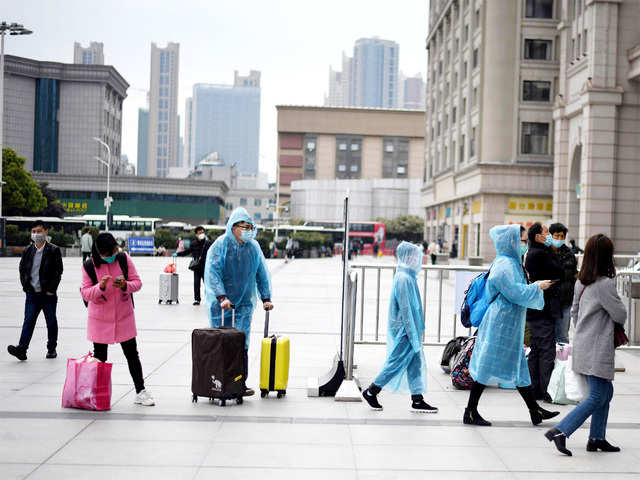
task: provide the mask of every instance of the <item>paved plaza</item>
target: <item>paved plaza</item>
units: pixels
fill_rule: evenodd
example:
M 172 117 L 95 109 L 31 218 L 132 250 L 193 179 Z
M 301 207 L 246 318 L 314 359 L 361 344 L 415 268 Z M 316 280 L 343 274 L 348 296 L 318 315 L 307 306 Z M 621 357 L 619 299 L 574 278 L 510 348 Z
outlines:
M 18 341 L 25 299 L 18 282 L 18 258 L 0 258 L 0 479 L 155 479 L 348 479 L 471 478 L 503 479 L 640 478 L 640 359 L 637 352 L 619 351 L 616 359 L 627 371 L 617 374 L 607 439 L 623 448 L 620 454 L 586 453 L 587 429 L 581 428 L 567 443 L 574 457 L 561 456 L 541 434 L 552 424 L 534 427 L 517 392 L 489 388 L 483 397 L 479 411 L 495 425 L 489 428 L 463 427 L 461 420 L 468 393 L 453 390 L 449 378 L 438 368 L 442 347 L 425 347 L 429 369 L 429 392 L 425 400 L 441 409 L 437 415 L 422 415 L 409 412 L 409 398 L 382 393 L 383 412 L 369 411 L 363 403 L 340 403 L 331 398 L 307 398 L 307 377 L 325 373 L 339 344 L 339 310 L 341 267 L 339 259 L 302 259 L 286 264 L 281 260 L 267 261 L 272 272 L 274 311 L 271 319 L 273 332 L 289 335 L 292 345 L 289 391 L 284 399 L 251 397 L 242 405 L 222 407 L 203 401 L 191 403 L 191 329 L 208 325 L 204 306 L 192 306 L 192 282 L 187 259 L 179 259 L 180 305 L 157 305 L 158 275 L 168 259 L 135 258 L 144 286 L 135 297 L 139 348 L 148 389 L 157 401 L 155 408 L 133 405 L 135 391 L 119 346 L 110 347 L 108 360 L 114 362 L 112 410 L 104 413 L 60 408 L 67 358 L 81 356 L 91 349 L 86 337 L 86 310 L 79 295 L 80 258 L 64 258 L 65 270 L 59 294 L 59 358 L 46 361 L 44 318 L 40 318 L 26 362 L 18 362 L 6 353 L 6 345 Z M 385 358 L 384 345 L 357 345 L 355 351 L 356 370 L 365 383 L 370 381 Z M 258 388 L 259 346 L 264 317 L 260 309 L 255 314 L 249 361 L 249 387 Z M 366 277 L 365 333 L 369 335 L 375 322 L 375 282 Z M 427 330 L 430 340 L 435 334 L 437 287 L 428 289 Z M 390 275 L 382 277 L 381 329 L 384 333 Z M 453 279 L 444 282 L 443 296 L 451 304 Z M 442 314 L 444 319 L 451 319 L 452 309 Z M 558 406 L 563 415 L 572 407 Z M 443 327 L 443 340 L 451 334 Z

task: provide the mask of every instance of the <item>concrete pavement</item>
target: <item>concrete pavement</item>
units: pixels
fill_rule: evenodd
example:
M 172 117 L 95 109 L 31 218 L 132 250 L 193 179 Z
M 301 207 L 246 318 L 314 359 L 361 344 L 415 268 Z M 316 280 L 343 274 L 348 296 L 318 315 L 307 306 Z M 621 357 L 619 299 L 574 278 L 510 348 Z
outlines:
M 25 363 L 7 355 L 5 345 L 18 342 L 24 304 L 17 273 L 18 259 L 0 258 L 0 479 L 112 479 L 145 478 L 164 479 L 244 478 L 375 479 L 434 478 L 487 478 L 495 479 L 580 478 L 640 477 L 640 417 L 636 411 L 640 396 L 640 364 L 636 353 L 617 353 L 627 372 L 617 375 L 607 438 L 624 449 L 619 454 L 587 453 L 584 449 L 589 430 L 582 428 L 567 442 L 575 455 L 571 458 L 559 455 L 541 434 L 552 424 L 533 428 L 518 393 L 490 388 L 481 399 L 480 412 L 495 425 L 485 429 L 462 426 L 461 419 L 468 393 L 453 390 L 449 378 L 438 369 L 441 347 L 426 347 L 429 370 L 428 402 L 441 408 L 437 416 L 409 413 L 409 399 L 382 392 L 383 413 L 370 411 L 361 403 L 338 403 L 330 398 L 306 398 L 306 377 L 325 372 L 338 345 L 341 267 L 338 259 L 305 259 L 286 264 L 281 260 L 268 261 L 273 277 L 273 301 L 272 330 L 290 336 L 292 345 L 289 391 L 285 399 L 251 397 L 241 406 L 218 407 L 207 402 L 191 403 L 190 382 L 191 369 L 190 330 L 207 324 L 205 306 L 192 307 L 192 278 L 187 259 L 178 259 L 181 276 L 180 305 L 157 305 L 158 276 L 167 258 L 134 258 L 145 287 L 136 297 L 139 348 L 148 388 L 158 403 L 154 408 L 133 405 L 134 390 L 120 347 L 111 345 L 108 359 L 114 363 L 112 411 L 92 412 L 60 408 L 67 358 L 81 356 L 91 348 L 86 338 L 86 310 L 79 296 L 80 258 L 66 258 L 59 304 L 60 341 L 58 359 L 46 360 L 44 318 L 40 319 Z M 385 346 L 359 344 L 354 352 L 359 374 L 367 383 L 384 360 Z M 259 347 L 264 315 L 257 310 L 251 339 L 249 385 L 257 388 Z M 375 295 L 375 283 L 367 279 L 365 333 L 372 327 L 370 299 Z M 389 278 L 381 280 L 383 293 L 381 333 L 385 328 Z M 434 331 L 434 306 L 428 302 L 428 331 Z M 451 297 L 452 282 L 445 283 L 445 296 Z M 557 406 L 564 415 L 572 407 Z

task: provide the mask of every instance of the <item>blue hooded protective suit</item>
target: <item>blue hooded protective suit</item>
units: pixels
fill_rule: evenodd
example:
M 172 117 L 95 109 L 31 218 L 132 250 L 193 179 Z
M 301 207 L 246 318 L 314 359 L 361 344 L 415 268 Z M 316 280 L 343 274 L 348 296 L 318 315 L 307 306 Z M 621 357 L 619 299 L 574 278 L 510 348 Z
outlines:
M 211 327 L 219 327 L 221 323 L 221 317 L 222 311 L 216 298 L 224 294 L 235 306 L 235 327 L 245 332 L 247 350 L 249 345 L 249 337 L 252 317 L 256 301 L 256 290 L 262 300 L 271 299 L 270 277 L 266 264 L 264 256 L 258 243 L 255 239 L 247 242 L 239 243 L 232 232 L 233 225 L 242 221 L 255 225 L 246 210 L 240 207 L 233 211 L 226 226 L 226 233 L 218 238 L 207 252 L 204 279 L 209 318 Z M 231 326 L 232 315 L 230 310 L 225 313 L 224 325 Z
M 387 358 L 380 372 L 373 383 L 378 386 L 394 392 L 404 393 L 409 392 L 413 395 L 426 393 L 427 377 L 427 369 L 425 357 L 423 351 L 422 336 L 425 328 L 423 310 L 417 280 L 417 276 L 420 271 L 422 262 L 422 252 L 420 247 L 403 241 L 397 248 L 398 266 L 393 282 L 388 317 Z
M 493 262 L 486 286 L 486 298 L 496 298 L 489 306 L 481 323 L 469 366 L 469 372 L 475 381 L 485 385 L 499 383 L 524 387 L 532 384 L 523 346 L 526 315 L 527 308 L 541 310 L 544 305 L 543 293 L 536 284 L 527 284 L 522 266 L 520 252 L 520 225 L 504 225 L 493 227 L 490 231 L 498 256 Z

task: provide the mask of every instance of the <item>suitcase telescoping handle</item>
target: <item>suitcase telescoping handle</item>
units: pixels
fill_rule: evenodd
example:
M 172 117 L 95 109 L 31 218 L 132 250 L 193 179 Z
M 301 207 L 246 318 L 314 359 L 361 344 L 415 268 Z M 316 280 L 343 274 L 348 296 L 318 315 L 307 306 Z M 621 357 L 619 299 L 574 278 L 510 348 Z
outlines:
M 267 310 L 265 312 L 265 319 L 264 334 L 264 338 L 267 338 L 268 336 L 269 328 L 269 324 L 270 312 L 271 311 Z
M 235 306 L 233 303 L 231 307 L 232 313 L 232 328 L 235 328 Z M 224 320 L 225 310 L 223 309 L 221 309 L 221 326 L 224 326 Z

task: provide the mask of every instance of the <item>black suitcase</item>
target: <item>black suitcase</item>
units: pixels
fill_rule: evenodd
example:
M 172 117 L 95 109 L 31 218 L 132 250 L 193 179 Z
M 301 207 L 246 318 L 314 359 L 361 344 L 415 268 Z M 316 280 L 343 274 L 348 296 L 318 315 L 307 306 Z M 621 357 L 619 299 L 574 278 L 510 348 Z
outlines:
M 221 326 L 220 328 L 206 328 L 192 330 L 192 402 L 196 403 L 199 396 L 208 398 L 212 402 L 217 398 L 221 406 L 225 406 L 227 400 L 235 400 L 237 404 L 242 404 L 245 388 L 244 367 L 245 333 L 234 328 Z M 232 325 L 235 325 L 235 311 L 232 310 Z

